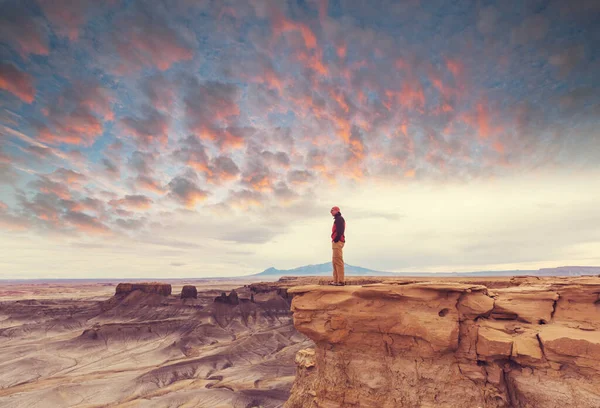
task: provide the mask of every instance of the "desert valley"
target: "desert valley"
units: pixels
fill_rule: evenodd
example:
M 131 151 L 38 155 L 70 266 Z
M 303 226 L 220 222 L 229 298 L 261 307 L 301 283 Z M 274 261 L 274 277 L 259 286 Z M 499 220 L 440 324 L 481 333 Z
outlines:
M 291 277 L 272 282 L 201 280 L 178 283 L 72 283 L 8 284 L 1 287 L 0 319 L 0 407 L 291 407 L 561 407 L 568 404 L 580 407 L 600 407 L 600 277 L 407 278 L 349 277 L 346 287 L 331 287 L 325 277 Z

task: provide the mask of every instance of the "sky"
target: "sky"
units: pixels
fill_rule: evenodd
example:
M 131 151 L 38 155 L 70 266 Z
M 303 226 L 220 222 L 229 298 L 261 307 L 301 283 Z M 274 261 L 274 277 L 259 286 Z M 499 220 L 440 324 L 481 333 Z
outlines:
M 331 206 L 339 206 L 347 224 L 345 262 L 381 271 L 422 272 L 530 269 L 568 265 L 600 266 L 600 2 L 593 0 L 548 1 L 344 0 L 250 0 L 246 1 L 176 0 L 0 0 L 0 278 L 115 278 L 224 277 L 256 273 L 272 266 L 283 269 L 330 261 Z

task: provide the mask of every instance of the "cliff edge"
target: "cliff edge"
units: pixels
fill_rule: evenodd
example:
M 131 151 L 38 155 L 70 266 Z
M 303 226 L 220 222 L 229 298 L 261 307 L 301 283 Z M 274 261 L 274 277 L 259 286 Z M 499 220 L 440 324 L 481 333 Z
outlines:
M 297 378 L 285 408 L 328 407 L 547 407 L 575 406 L 579 408 L 600 406 L 600 277 L 527 280 L 508 280 L 500 285 L 495 280 L 493 289 L 479 283 L 436 281 L 408 283 L 384 283 L 339 287 L 312 285 L 289 288 L 288 293 L 294 295 L 292 306 L 295 328 L 315 342 L 315 351 L 305 350 L 297 357 Z

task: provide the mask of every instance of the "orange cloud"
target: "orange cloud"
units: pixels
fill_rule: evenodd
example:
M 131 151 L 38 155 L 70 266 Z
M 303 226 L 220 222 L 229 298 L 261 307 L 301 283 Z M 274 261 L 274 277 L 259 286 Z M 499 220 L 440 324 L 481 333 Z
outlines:
M 305 46 L 309 49 L 315 49 L 317 45 L 316 37 L 313 31 L 306 24 L 288 19 L 285 16 L 279 9 L 275 8 L 272 11 L 273 31 L 274 35 L 278 36 L 284 33 L 296 31 L 300 33 L 303 39 Z
M 425 103 L 425 97 L 422 85 L 418 80 L 405 80 L 402 85 L 400 91 L 390 90 L 389 89 L 384 91 L 385 98 L 382 104 L 389 110 L 393 110 L 393 106 L 396 104 L 408 109 L 412 109 L 423 110 Z
M 346 57 L 347 53 L 347 45 L 344 43 L 336 48 L 336 52 L 338 56 L 340 59 L 344 59 Z
M 8 63 L 4 64 L 0 64 L 0 89 L 3 89 L 11 93 L 26 103 L 33 103 L 35 96 L 35 90 L 32 76 L 21 71 L 13 65 Z
M 140 175 L 136 180 L 136 187 L 158 194 L 162 194 L 166 191 L 157 181 L 148 176 Z
M 475 107 L 475 112 L 471 113 L 466 113 L 461 116 L 464 122 L 475 130 L 477 138 L 481 140 L 485 140 L 502 131 L 502 126 L 493 126 L 490 111 L 487 101 L 484 99 L 478 102 Z
M 243 147 L 245 140 L 245 136 L 246 130 L 243 128 L 230 127 L 226 128 L 217 128 L 203 127 L 195 131 L 202 140 L 209 140 L 213 142 L 222 149 L 233 148 L 239 148 Z
M 453 75 L 456 79 L 462 78 L 464 71 L 464 65 L 459 60 L 448 58 L 447 57 L 445 61 L 448 69 Z
M 170 181 L 168 186 L 170 191 L 169 196 L 173 199 L 185 205 L 186 208 L 191 209 L 195 208 L 198 203 L 203 201 L 208 198 L 209 193 L 199 188 L 194 181 L 184 177 L 179 176 Z

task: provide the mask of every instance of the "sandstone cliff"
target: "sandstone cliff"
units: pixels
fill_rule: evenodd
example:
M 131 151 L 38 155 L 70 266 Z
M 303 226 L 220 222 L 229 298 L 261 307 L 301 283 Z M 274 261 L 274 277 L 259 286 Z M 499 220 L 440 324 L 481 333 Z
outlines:
M 493 289 L 483 284 L 451 281 L 385 283 L 337 287 L 313 285 L 290 288 L 287 292 L 293 295 L 292 309 L 296 328 L 315 342 L 314 356 L 308 349 L 297 357 L 297 376 L 287 408 L 326 407 L 567 407 L 600 407 L 600 278 L 595 278 L 494 280 Z

